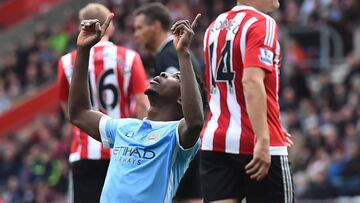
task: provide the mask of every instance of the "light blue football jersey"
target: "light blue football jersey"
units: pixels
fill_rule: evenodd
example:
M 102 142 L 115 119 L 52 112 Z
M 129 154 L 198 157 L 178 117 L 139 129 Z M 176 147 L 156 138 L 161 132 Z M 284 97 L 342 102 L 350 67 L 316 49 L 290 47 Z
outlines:
M 199 148 L 200 140 L 190 149 L 184 149 L 180 146 L 178 130 L 179 121 L 164 122 L 152 121 L 146 119 L 142 120 L 127 118 L 129 119 L 111 119 L 107 116 L 103 116 L 100 121 L 99 127 L 102 141 L 105 147 L 112 147 L 112 154 L 101 196 L 100 203 L 111 203 L 115 202 L 128 203 L 168 203 L 172 202 L 172 198 L 175 194 L 180 181 L 189 165 Z

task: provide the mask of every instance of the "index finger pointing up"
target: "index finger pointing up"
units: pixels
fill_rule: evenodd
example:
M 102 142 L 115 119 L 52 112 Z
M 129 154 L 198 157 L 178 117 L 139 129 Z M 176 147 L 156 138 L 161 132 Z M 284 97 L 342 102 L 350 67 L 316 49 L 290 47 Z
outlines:
M 191 25 L 191 27 L 194 31 L 194 29 L 198 24 L 199 18 L 200 20 L 201 15 L 202 14 L 198 13 L 193 21 Z
M 102 24 L 102 29 L 105 30 L 107 29 L 114 16 L 114 14 L 112 13 L 108 16 L 107 17 L 103 25 Z

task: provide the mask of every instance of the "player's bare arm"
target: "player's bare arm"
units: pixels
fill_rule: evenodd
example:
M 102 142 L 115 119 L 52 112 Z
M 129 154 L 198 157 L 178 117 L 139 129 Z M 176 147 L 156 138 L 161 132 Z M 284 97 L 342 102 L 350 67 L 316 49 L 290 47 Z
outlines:
M 289 148 L 290 147 L 294 146 L 294 143 L 291 138 L 292 138 L 291 134 L 284 128 L 283 127 L 283 131 L 285 135 L 286 140 L 286 144 Z
M 246 171 L 252 179 L 260 180 L 264 178 L 268 173 L 271 161 L 269 149 L 270 142 L 269 131 L 267 121 L 267 108 L 266 91 L 264 85 L 265 71 L 260 68 L 253 67 L 249 67 L 244 70 L 242 82 L 243 86 L 245 99 L 247 110 L 250 120 L 252 127 L 256 136 L 256 145 L 255 143 L 253 158 L 249 164 L 245 167 Z
M 191 25 L 188 20 L 182 20 L 178 21 L 173 25 L 171 29 L 175 36 L 174 43 L 175 48 L 177 51 L 179 61 L 181 78 L 181 100 L 184 119 L 180 122 L 179 127 L 180 142 L 183 147 L 187 148 L 191 147 L 195 144 L 199 137 L 202 128 L 204 123 L 204 118 L 203 105 L 198 85 L 191 61 L 189 48 L 190 49 L 192 39 L 194 35 L 194 29 L 198 22 L 201 15 L 198 14 Z
M 90 101 L 88 83 L 88 67 L 90 50 L 93 45 L 100 41 L 111 21 L 113 17 L 113 13 L 107 17 L 107 18 L 104 24 L 101 27 L 98 20 L 94 19 L 90 20 L 85 20 L 81 22 L 81 29 L 77 41 L 77 55 L 75 61 L 74 69 L 73 73 L 70 87 L 69 100 L 69 118 L 72 123 L 87 133 L 95 139 L 101 141 L 98 125 L 99 126 L 100 119 L 103 114 L 99 112 L 91 110 L 91 106 Z

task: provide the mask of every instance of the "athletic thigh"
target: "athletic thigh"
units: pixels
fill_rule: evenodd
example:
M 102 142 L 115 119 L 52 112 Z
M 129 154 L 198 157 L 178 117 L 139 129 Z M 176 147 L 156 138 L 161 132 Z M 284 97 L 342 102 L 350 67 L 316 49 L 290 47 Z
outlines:
M 246 197 L 247 203 L 265 203 L 263 202 L 272 203 L 294 203 L 293 188 L 292 179 L 290 169 L 290 164 L 288 160 L 287 156 L 271 156 L 271 164 L 268 175 L 261 181 L 251 180 L 247 175 L 246 181 L 247 187 L 246 192 Z

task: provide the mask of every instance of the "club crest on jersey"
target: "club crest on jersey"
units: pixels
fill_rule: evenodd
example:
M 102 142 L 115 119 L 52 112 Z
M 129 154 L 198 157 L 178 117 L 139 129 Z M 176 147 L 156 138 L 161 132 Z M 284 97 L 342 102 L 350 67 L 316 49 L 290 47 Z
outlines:
M 274 65 L 273 64 L 274 53 L 270 50 L 266 48 L 260 48 L 260 51 L 259 60 L 266 65 L 270 66 Z
M 158 139 L 160 135 L 158 134 L 157 134 L 153 133 L 155 134 L 150 134 L 147 138 L 147 142 L 151 144 L 156 142 Z

